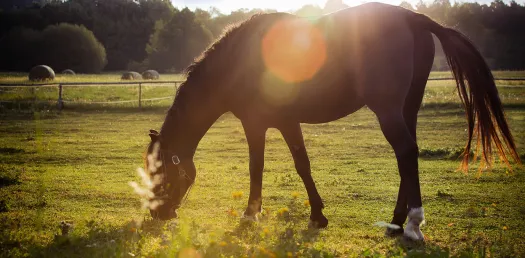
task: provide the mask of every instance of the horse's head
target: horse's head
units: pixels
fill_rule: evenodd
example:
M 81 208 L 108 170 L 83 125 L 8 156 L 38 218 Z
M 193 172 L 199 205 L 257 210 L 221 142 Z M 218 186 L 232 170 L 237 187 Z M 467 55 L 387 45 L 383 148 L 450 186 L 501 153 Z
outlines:
M 152 179 L 153 189 L 152 187 L 153 196 L 149 201 L 156 204 L 150 206 L 150 212 L 153 218 L 164 220 L 178 217 L 176 211 L 180 206 L 184 198 L 195 181 L 196 171 L 192 158 L 185 157 L 182 153 L 178 153 L 176 148 L 172 143 L 168 144 L 164 142 L 160 134 L 154 130 L 150 130 L 149 134 L 151 141 L 148 147 L 145 157 L 145 169 Z

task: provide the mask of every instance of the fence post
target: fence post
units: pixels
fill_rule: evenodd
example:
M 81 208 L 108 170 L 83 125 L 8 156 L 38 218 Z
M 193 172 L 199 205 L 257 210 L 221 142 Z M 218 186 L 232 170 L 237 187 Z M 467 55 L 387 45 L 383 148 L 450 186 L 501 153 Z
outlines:
M 36 85 L 35 87 L 31 87 L 32 103 L 29 104 L 31 104 L 31 108 L 34 110 L 36 108 L 37 102 L 36 89 Z
M 57 103 L 57 107 L 60 112 L 62 110 L 64 105 L 63 104 L 63 88 L 62 84 L 59 84 L 59 94 Z
M 139 92 L 138 96 L 139 108 L 142 108 L 141 101 L 142 97 L 141 96 L 142 87 L 140 86 L 143 84 L 139 83 Z

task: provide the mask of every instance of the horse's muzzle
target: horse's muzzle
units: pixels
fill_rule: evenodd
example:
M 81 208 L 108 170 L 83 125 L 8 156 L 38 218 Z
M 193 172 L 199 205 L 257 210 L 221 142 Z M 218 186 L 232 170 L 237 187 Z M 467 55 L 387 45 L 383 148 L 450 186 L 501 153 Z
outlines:
M 178 216 L 178 215 L 175 208 L 163 209 L 159 207 L 155 210 L 150 209 L 150 213 L 153 219 L 164 220 L 168 220 L 179 217 Z

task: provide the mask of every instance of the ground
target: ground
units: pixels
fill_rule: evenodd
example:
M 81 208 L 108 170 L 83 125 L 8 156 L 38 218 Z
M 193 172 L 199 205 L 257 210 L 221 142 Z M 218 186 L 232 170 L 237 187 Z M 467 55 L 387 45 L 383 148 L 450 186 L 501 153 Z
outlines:
M 196 183 L 179 213 L 181 219 L 168 222 L 151 221 L 148 212 L 140 209 L 140 199 L 127 183 L 140 180 L 136 172 L 143 165 L 142 156 L 149 139 L 147 133 L 150 128 L 160 128 L 170 100 L 148 103 L 140 110 L 135 104 L 111 105 L 69 104 L 61 113 L 51 104 L 38 105 L 5 103 L 0 106 L 0 256 L 107 257 L 149 256 L 209 257 L 366 256 L 372 257 L 381 256 L 525 256 L 525 202 L 524 198 L 525 168 L 517 166 L 510 170 L 499 164 L 478 174 L 478 163 L 473 163 L 468 174 L 457 171 L 459 164 L 457 154 L 466 142 L 466 119 L 451 81 L 432 81 L 427 88 L 423 108 L 419 115 L 420 174 L 426 222 L 422 229 L 426 236 L 426 244 L 422 245 L 385 237 L 380 221 L 390 222 L 396 199 L 399 180 L 394 154 L 381 132 L 375 116 L 366 108 L 340 120 L 325 124 L 303 126 L 306 143 L 312 165 L 313 177 L 326 206 L 325 213 L 330 222 L 328 228 L 320 231 L 308 229 L 309 208 L 305 191 L 283 139 L 275 129 L 268 132 L 263 189 L 263 205 L 265 213 L 260 222 L 253 224 L 239 223 L 248 198 L 249 184 L 247 145 L 241 123 L 229 113 L 218 120 L 199 145 L 195 159 L 198 173 Z M 525 90 L 523 81 L 498 81 L 507 116 L 521 157 L 525 159 Z M 123 100 L 136 98 L 137 90 L 135 86 L 125 88 L 109 87 L 65 88 L 64 99 L 79 101 L 100 101 L 116 98 Z M 27 89 L 0 88 L 0 100 L 56 100 L 56 88 Z M 163 97 L 173 95 L 173 88 L 144 86 L 143 92 L 148 97 Z M 25 83 L 22 74 L 2 74 L 0 83 Z M 69 80 L 82 81 L 94 80 L 107 81 L 118 75 L 90 77 L 81 75 Z M 521 76 L 525 73 L 501 72 L 496 77 Z M 434 73 L 433 77 L 447 77 L 446 73 Z

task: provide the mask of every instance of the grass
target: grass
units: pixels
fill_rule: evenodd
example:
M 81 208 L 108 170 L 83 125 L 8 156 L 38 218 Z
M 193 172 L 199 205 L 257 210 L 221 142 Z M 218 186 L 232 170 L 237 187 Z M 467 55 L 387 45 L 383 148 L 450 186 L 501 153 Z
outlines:
M 97 104 L 105 106 L 134 107 L 138 106 L 139 87 L 137 84 L 113 85 L 96 85 L 97 82 L 123 82 L 120 78 L 120 74 L 112 74 L 90 75 L 86 74 L 74 75 L 61 75 L 60 73 L 52 83 L 63 83 L 67 82 L 71 83 L 88 82 L 96 84 L 88 87 L 71 85 L 64 85 L 63 88 L 62 98 L 66 106 L 73 107 L 89 108 L 89 104 L 93 102 L 118 102 L 116 103 Z M 57 85 L 41 87 L 0 87 L 1 101 L 3 101 L 3 107 L 9 109 L 14 109 L 27 108 L 34 103 L 38 103 L 39 108 L 49 108 L 56 105 L 59 93 L 59 89 Z M 164 98 L 173 96 L 175 92 L 175 88 L 173 83 L 150 84 L 149 81 L 132 81 L 133 83 L 138 82 L 142 82 L 141 95 L 142 101 L 142 106 L 147 107 L 155 106 L 156 107 L 169 105 L 173 100 L 169 98 L 159 103 L 158 101 L 152 102 L 147 99 Z M 0 84 L 30 85 L 33 83 L 27 80 L 27 74 L 19 73 L 5 73 L 0 75 Z M 184 79 L 183 75 L 171 74 L 165 74 L 156 82 L 171 81 L 179 81 Z M 135 101 L 130 103 L 117 103 L 120 102 L 128 102 Z
M 85 87 L 79 86 L 64 86 L 62 97 L 66 107 L 80 107 L 81 109 L 92 108 L 91 102 L 106 102 L 135 101 L 130 103 L 115 103 L 99 104 L 95 106 L 120 107 L 138 107 L 139 88 L 137 84 L 115 86 L 105 85 Z M 58 100 L 59 90 L 57 86 L 50 87 L 0 87 L 0 103 L 4 109 L 19 109 L 28 108 L 32 102 L 39 103 L 39 108 L 53 108 Z M 425 106 L 436 106 L 451 105 L 458 106 L 460 102 L 453 81 L 429 81 L 425 94 Z M 174 95 L 175 89 L 172 83 L 149 85 L 144 81 L 141 91 L 142 103 L 142 107 L 162 107 L 170 104 L 172 99 L 161 101 L 146 101 L 149 99 L 169 97 Z M 523 106 L 525 93 L 522 88 L 524 81 L 497 81 L 497 85 L 500 86 L 500 95 L 504 103 L 509 107 Z M 101 75 L 58 75 L 56 82 L 121 82 L 119 74 L 103 74 Z M 27 74 L 20 73 L 5 73 L 0 75 L 0 83 L 27 84 Z M 515 77 L 525 78 L 525 72 L 497 71 L 494 77 L 509 78 Z M 167 81 L 182 80 L 184 76 L 172 74 L 161 76 L 161 79 Z M 449 72 L 433 72 L 430 78 L 437 78 L 450 77 Z
M 309 210 L 305 191 L 283 139 L 276 130 L 270 130 L 267 136 L 263 197 L 264 217 L 256 224 L 239 223 L 239 217 L 245 207 L 249 191 L 249 181 L 247 145 L 240 122 L 230 114 L 224 114 L 209 131 L 200 144 L 195 159 L 198 173 L 196 184 L 180 211 L 181 219 L 167 222 L 151 221 L 147 212 L 140 209 L 140 200 L 127 183 L 139 180 L 135 170 L 142 165 L 142 154 L 148 141 L 147 129 L 161 127 L 167 103 L 161 102 L 143 110 L 92 105 L 88 108 L 67 108 L 60 113 L 53 109 L 30 107 L 18 109 L 4 106 L 0 115 L 0 257 L 38 256 L 51 257 L 190 257 L 295 256 L 312 257 L 357 256 L 365 257 L 404 256 L 521 257 L 525 255 L 525 203 L 524 198 L 525 170 L 520 166 L 511 172 L 499 164 L 479 176 L 474 163 L 468 175 L 458 172 L 457 150 L 462 148 L 466 139 L 466 122 L 453 86 L 445 84 L 428 87 L 419 120 L 418 135 L 421 154 L 420 163 L 422 194 L 428 223 L 422 228 L 427 237 L 425 246 L 383 237 L 384 228 L 374 226 L 375 222 L 389 221 L 395 204 L 399 180 L 393 151 L 382 135 L 375 117 L 369 110 L 363 109 L 343 119 L 325 124 L 302 126 L 312 165 L 313 177 L 326 204 L 325 214 L 330 221 L 329 228 L 319 231 L 307 229 Z M 525 158 L 525 88 L 504 87 L 500 91 L 507 106 L 506 112 L 521 156 Z M 98 98 L 94 92 L 92 97 L 79 94 L 79 100 Z
M 524 74 L 525 75 L 523 71 L 493 71 L 493 76 L 496 78 L 524 78 Z M 448 71 L 433 71 L 430 76 L 430 78 L 451 78 L 452 74 Z

